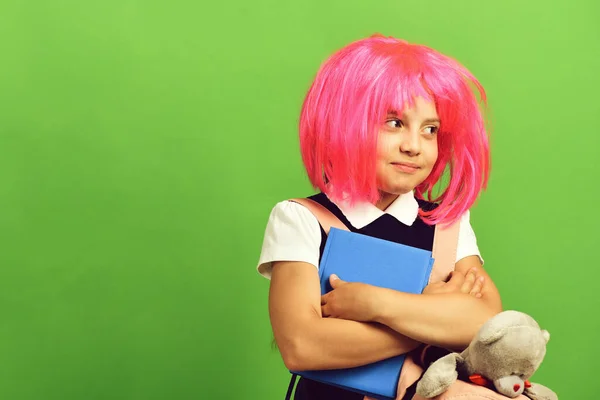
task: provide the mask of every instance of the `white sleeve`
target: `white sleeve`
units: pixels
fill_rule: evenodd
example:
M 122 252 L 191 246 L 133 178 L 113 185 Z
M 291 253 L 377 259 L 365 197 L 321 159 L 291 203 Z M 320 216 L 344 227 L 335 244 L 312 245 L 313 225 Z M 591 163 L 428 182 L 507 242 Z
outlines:
M 483 265 L 483 259 L 478 248 L 477 241 L 475 234 L 470 223 L 470 212 L 468 209 L 461 218 L 459 232 L 458 242 L 457 247 L 457 251 L 456 262 L 468 256 L 477 255 L 480 259 Z
M 257 268 L 258 272 L 267 279 L 271 279 L 272 261 L 297 261 L 309 263 L 318 268 L 321 239 L 320 226 L 315 216 L 305 207 L 297 203 L 289 201 L 282 201 L 274 206 L 269 217 L 264 236 L 262 248 Z

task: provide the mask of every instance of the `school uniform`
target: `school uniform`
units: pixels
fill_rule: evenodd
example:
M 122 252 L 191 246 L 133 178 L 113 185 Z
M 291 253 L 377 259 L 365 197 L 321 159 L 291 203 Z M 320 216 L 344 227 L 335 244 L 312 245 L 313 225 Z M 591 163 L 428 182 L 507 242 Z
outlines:
M 400 196 L 384 211 L 369 203 L 361 203 L 351 206 L 346 202 L 334 203 L 324 193 L 319 193 L 309 198 L 323 205 L 344 223 L 350 231 L 426 250 L 432 250 L 435 227 L 425 224 L 418 216 L 419 208 L 428 211 L 434 208 L 435 204 L 415 198 L 411 192 Z M 266 278 L 270 280 L 272 263 L 281 260 L 306 262 L 318 268 L 320 259 L 325 246 L 326 235 L 313 214 L 300 204 L 289 201 L 283 201 L 276 204 L 270 214 L 266 229 L 257 271 Z M 294 400 L 318 400 L 323 399 L 362 400 L 363 396 L 358 394 L 303 378 L 299 379 Z M 461 218 L 459 232 L 456 261 L 468 256 L 475 255 L 481 257 L 473 230 L 470 224 L 470 214 L 468 210 Z

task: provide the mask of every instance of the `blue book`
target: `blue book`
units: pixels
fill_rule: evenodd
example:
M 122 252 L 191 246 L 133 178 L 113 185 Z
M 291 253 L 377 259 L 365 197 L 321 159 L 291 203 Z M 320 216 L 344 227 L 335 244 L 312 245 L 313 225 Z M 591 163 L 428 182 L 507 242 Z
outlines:
M 373 237 L 334 228 L 331 228 L 320 264 L 319 271 L 322 295 L 330 291 L 329 278 L 332 274 L 338 275 L 342 280 L 350 282 L 360 282 L 409 293 L 421 293 L 427 284 L 433 264 L 432 252 Z M 336 386 L 378 399 L 386 400 L 395 399 L 399 377 L 406 355 L 401 355 L 364 366 L 345 369 L 310 371 L 290 371 L 309 379 Z

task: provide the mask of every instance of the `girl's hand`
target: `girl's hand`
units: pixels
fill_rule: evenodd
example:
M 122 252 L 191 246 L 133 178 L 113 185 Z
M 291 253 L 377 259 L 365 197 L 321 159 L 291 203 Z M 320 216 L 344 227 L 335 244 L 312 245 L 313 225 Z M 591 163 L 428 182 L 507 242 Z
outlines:
M 472 268 L 465 274 L 455 271 L 451 272 L 451 278 L 446 282 L 443 281 L 429 284 L 424 290 L 422 294 L 462 293 L 465 294 L 469 294 L 480 299 L 482 295 L 481 292 L 485 279 L 483 276 L 477 276 L 477 268 Z
M 330 275 L 330 283 L 333 290 L 321 297 L 321 308 L 323 317 L 328 317 L 365 322 L 371 321 L 375 317 L 375 313 L 377 309 L 378 295 L 379 288 L 368 284 L 349 282 L 345 282 L 335 275 Z

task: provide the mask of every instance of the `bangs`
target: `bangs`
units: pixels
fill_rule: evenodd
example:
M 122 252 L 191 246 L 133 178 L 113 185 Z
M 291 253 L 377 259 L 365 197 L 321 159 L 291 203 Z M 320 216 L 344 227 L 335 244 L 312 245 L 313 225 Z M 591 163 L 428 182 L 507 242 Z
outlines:
M 394 79 L 394 82 L 387 86 L 383 104 L 382 105 L 383 111 L 386 113 L 393 111 L 401 115 L 405 109 L 414 107 L 415 98 L 420 97 L 429 102 L 434 102 L 434 97 L 424 85 L 421 79 L 415 77 L 412 79 Z
M 419 48 L 411 48 L 410 51 L 391 53 L 386 54 L 390 59 L 385 68 L 379 71 L 379 78 L 373 83 L 371 91 L 368 95 L 373 101 L 371 113 L 377 114 L 380 120 L 371 122 L 381 124 L 383 119 L 388 112 L 394 111 L 401 115 L 405 109 L 413 107 L 416 98 L 420 97 L 428 102 L 434 103 L 442 125 L 453 122 L 451 117 L 457 114 L 456 109 L 461 106 L 456 94 L 458 85 L 456 81 L 461 79 L 456 70 L 446 65 L 436 68 L 432 65 L 431 55 Z

